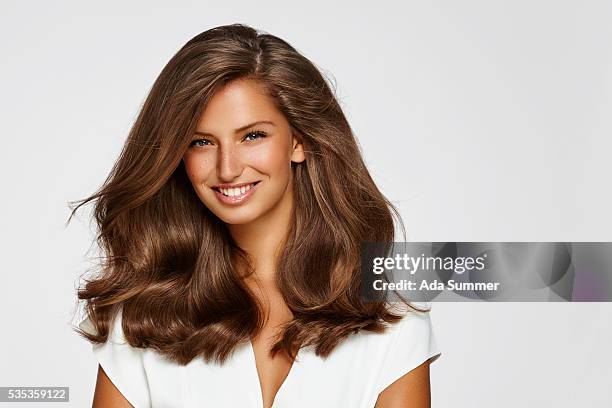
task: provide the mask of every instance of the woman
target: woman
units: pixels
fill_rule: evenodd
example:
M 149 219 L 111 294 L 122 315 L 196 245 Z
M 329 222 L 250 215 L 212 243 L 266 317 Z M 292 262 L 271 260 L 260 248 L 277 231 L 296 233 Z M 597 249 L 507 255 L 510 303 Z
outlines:
M 390 242 L 394 239 L 393 215 L 398 213 L 375 186 L 365 166 L 352 131 L 330 87 L 314 65 L 283 40 L 238 24 L 214 28 L 192 38 L 166 65 L 150 91 L 119 158 L 102 188 L 75 208 L 94 200 L 99 243 L 106 256 L 99 274 L 78 291 L 89 317 L 80 324 L 80 333 L 92 342 L 99 364 L 94 407 L 146 406 L 183 407 L 302 407 L 429 407 L 429 363 L 439 355 L 427 315 L 405 304 L 364 300 L 360 295 L 360 245 L 363 241 Z

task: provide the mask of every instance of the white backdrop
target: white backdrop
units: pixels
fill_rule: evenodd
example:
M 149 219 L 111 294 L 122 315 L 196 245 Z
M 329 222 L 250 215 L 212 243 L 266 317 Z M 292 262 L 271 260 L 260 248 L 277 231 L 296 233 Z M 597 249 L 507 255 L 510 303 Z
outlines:
M 70 386 L 71 406 L 82 407 L 91 404 L 97 366 L 89 344 L 71 331 L 78 278 L 91 264 L 88 253 L 93 236 L 85 210 L 67 229 L 63 224 L 68 216 L 67 201 L 83 198 L 97 189 L 106 176 L 151 85 L 169 58 L 191 37 L 213 26 L 241 22 L 285 38 L 337 81 L 339 98 L 359 139 L 370 170 L 384 193 L 401 208 L 411 241 L 612 241 L 612 196 L 610 192 L 612 113 L 612 3 L 605 1 L 509 1 L 307 2 L 136 2 L 28 2 L 3 0 L 0 21 L 2 142 L 1 156 L 0 247 L 2 251 L 0 386 Z M 567 304 L 435 304 L 432 318 L 443 356 L 432 365 L 433 407 L 610 407 L 612 400 L 608 386 L 612 381 L 611 303 Z

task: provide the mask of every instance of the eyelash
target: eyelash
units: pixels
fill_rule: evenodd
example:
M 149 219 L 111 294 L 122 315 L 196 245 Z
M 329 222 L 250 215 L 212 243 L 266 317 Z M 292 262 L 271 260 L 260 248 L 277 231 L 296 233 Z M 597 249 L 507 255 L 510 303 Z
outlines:
M 258 137 L 254 140 L 250 140 L 250 141 L 254 141 L 260 138 L 263 138 L 267 136 L 266 132 L 260 131 L 251 131 L 244 136 L 243 140 L 244 140 L 248 137 L 253 135 Z M 204 141 L 204 142 L 208 142 L 210 143 L 211 142 L 205 139 L 195 139 L 197 140 L 193 140 L 190 144 L 190 148 L 191 146 L 196 147 L 201 147 L 208 146 L 208 144 L 206 145 L 201 146 L 197 146 L 196 143 Z

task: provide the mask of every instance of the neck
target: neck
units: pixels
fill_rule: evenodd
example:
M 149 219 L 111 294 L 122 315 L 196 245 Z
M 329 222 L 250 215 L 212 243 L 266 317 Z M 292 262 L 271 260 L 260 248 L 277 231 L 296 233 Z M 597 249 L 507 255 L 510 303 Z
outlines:
M 257 280 L 267 286 L 275 282 L 275 265 L 281 250 L 286 240 L 291 218 L 293 198 L 292 190 L 289 186 L 287 191 L 276 205 L 266 213 L 262 215 L 252 222 L 245 224 L 228 225 L 228 229 L 233 239 L 239 247 L 246 251 L 253 260 Z

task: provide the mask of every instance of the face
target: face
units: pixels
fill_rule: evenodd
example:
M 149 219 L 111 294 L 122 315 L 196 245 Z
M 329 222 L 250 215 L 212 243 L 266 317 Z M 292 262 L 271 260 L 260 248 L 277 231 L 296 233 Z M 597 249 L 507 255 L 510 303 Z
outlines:
M 273 212 L 278 207 L 292 200 L 292 162 L 302 162 L 305 158 L 302 146 L 293 134 L 289 123 L 281 112 L 276 108 L 272 99 L 264 91 L 260 84 L 252 80 L 234 80 L 216 93 L 207 105 L 199 120 L 191 142 L 183 157 L 186 171 L 196 193 L 205 206 L 226 224 L 247 224 Z

